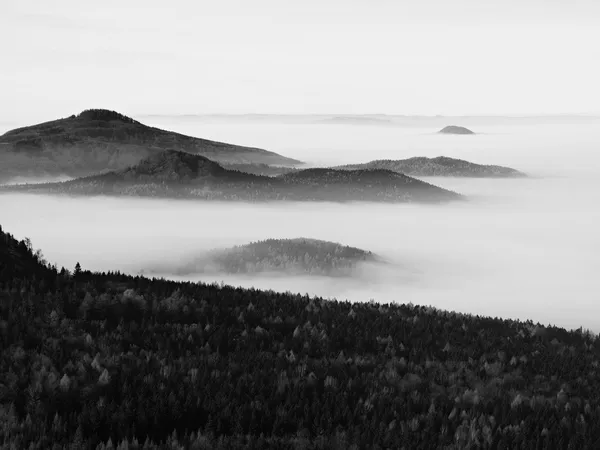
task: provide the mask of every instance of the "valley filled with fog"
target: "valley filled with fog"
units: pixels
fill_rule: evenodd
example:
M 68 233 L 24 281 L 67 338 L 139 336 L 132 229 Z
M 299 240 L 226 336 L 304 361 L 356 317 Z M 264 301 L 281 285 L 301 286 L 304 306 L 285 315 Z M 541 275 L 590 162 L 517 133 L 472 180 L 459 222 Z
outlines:
M 530 178 L 514 179 L 426 178 L 431 183 L 467 195 L 470 201 L 439 205 L 326 204 L 322 203 L 266 204 L 223 203 L 177 200 L 49 197 L 24 194 L 0 194 L 0 225 L 20 239 L 29 236 L 35 249 L 42 249 L 47 261 L 72 269 L 77 261 L 90 270 L 120 270 L 132 273 L 148 272 L 153 265 L 176 267 L 181 260 L 214 248 L 241 245 L 262 239 L 306 237 L 337 242 L 374 252 L 394 264 L 385 268 L 365 265 L 354 278 L 241 276 L 193 277 L 189 279 L 304 293 L 355 301 L 410 302 L 477 314 L 515 318 L 573 328 L 581 326 L 600 332 L 599 276 L 600 257 L 600 167 L 600 123 L 569 124 L 504 124 L 484 123 L 472 126 L 476 136 L 439 135 L 437 123 L 418 127 L 227 122 L 159 118 L 146 124 L 214 140 L 264 148 L 305 162 L 311 166 L 359 163 L 377 159 L 401 159 L 416 156 L 449 156 L 477 163 L 505 165 L 526 172 Z M 167 272 L 159 275 L 175 279 L 184 279 Z

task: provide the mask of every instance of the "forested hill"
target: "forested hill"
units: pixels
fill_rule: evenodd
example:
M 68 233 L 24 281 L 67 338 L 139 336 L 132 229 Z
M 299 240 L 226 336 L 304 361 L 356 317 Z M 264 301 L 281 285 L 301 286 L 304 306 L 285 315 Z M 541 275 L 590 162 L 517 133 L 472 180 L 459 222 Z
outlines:
M 57 183 L 4 186 L 0 190 L 7 192 L 13 191 L 54 194 L 133 196 L 198 199 L 203 200 L 268 201 L 282 200 L 293 201 L 342 201 L 409 202 L 443 202 L 462 199 L 461 195 L 404 175 L 385 170 L 362 170 L 350 171 L 327 169 L 307 169 L 274 177 L 260 176 L 228 169 L 202 156 L 172 150 L 168 150 L 150 156 L 130 168 L 104 174 Z
M 374 255 L 368 251 L 327 241 L 303 238 L 293 239 L 269 239 L 231 248 L 214 250 L 177 268 L 176 274 L 205 273 L 223 273 L 244 274 L 264 272 L 282 272 L 288 274 L 302 274 L 336 276 L 349 276 L 355 273 L 355 269 L 362 263 L 381 261 Z
M 349 170 L 368 169 L 384 169 L 412 176 L 446 176 L 459 177 L 502 178 L 523 177 L 527 175 L 512 168 L 495 165 L 485 165 L 477 164 L 463 160 L 441 156 L 433 158 L 421 157 L 416 157 L 400 160 L 376 160 L 361 164 L 354 164 L 335 167 L 337 169 Z
M 196 138 L 148 126 L 114 111 L 93 109 L 62 119 L 12 130 L 0 136 L 0 180 L 18 176 L 53 176 L 66 175 L 74 177 L 90 175 L 105 171 L 122 169 L 137 163 L 146 157 L 164 149 L 174 149 L 204 156 L 224 164 L 267 164 L 293 166 L 301 162 L 266 150 Z
M 0 408 L 2 448 L 29 449 L 80 448 L 181 449 L 419 449 L 598 449 L 600 444 L 600 340 L 590 334 L 507 320 L 463 315 L 411 305 L 342 302 L 224 286 L 175 282 L 77 270 L 72 273 L 42 266 L 41 255 L 33 256 L 30 245 L 0 231 Z

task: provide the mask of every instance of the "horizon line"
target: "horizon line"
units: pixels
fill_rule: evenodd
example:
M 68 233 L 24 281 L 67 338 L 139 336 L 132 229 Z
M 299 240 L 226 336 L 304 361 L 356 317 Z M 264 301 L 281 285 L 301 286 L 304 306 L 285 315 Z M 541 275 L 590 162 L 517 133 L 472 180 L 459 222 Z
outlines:
M 490 113 L 484 114 L 437 114 L 433 115 L 423 114 L 404 114 L 382 113 L 215 113 L 143 113 L 134 115 L 140 117 L 165 116 L 177 117 L 190 116 L 304 116 L 308 117 L 313 116 L 330 116 L 353 117 L 378 116 L 397 117 L 439 118 L 483 117 L 507 118 L 523 118 L 546 117 L 596 117 L 600 118 L 600 111 L 591 113 L 546 113 L 518 114 L 515 113 L 497 114 Z

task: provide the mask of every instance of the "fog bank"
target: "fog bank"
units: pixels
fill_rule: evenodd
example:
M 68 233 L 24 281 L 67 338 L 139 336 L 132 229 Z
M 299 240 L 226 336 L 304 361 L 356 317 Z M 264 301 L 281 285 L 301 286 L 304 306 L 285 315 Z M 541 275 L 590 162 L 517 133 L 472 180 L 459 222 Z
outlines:
M 413 130 L 411 134 L 375 137 L 363 127 L 350 127 L 335 140 L 320 126 L 314 126 L 310 135 L 295 141 L 302 133 L 286 135 L 287 128 L 272 127 L 269 133 L 228 128 L 229 141 L 243 142 L 253 132 L 255 137 L 245 142 L 309 161 L 328 161 L 334 164 L 362 162 L 378 158 L 447 155 L 483 163 L 504 164 L 534 175 L 526 179 L 479 179 L 429 178 L 425 180 L 470 196 L 470 201 L 444 205 L 318 204 L 302 203 L 246 204 L 140 199 L 45 197 L 27 194 L 0 195 L 0 224 L 18 238 L 30 237 L 35 248 L 41 248 L 49 261 L 71 268 L 79 261 L 85 269 L 98 270 L 122 270 L 135 274 L 155 263 L 172 264 L 210 249 L 241 245 L 262 239 L 303 237 L 328 240 L 371 251 L 399 265 L 392 268 L 369 268 L 356 279 L 331 279 L 320 277 L 217 276 L 185 278 L 348 299 L 353 301 L 410 302 L 477 314 L 526 319 L 573 328 L 581 326 L 600 332 L 599 276 L 600 263 L 600 168 L 596 145 L 600 140 L 598 128 L 566 126 L 554 129 L 545 127 L 498 129 L 496 134 L 442 137 Z M 196 135 L 227 140 L 215 130 Z M 367 137 L 376 140 L 367 147 Z

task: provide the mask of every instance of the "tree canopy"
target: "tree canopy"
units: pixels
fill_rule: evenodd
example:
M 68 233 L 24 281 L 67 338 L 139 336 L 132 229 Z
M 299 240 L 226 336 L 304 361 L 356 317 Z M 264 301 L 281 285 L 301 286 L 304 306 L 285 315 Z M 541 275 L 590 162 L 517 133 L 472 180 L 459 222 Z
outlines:
M 60 270 L 49 264 L 26 241 L 18 241 L 0 229 L 0 449 L 160 449 L 264 449 L 476 449 L 600 449 L 600 340 L 590 333 L 525 322 L 460 314 L 412 304 L 352 303 L 212 284 L 186 283 L 121 274 Z

